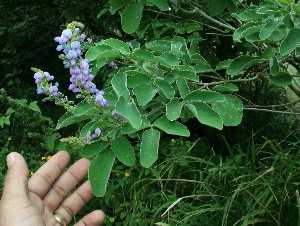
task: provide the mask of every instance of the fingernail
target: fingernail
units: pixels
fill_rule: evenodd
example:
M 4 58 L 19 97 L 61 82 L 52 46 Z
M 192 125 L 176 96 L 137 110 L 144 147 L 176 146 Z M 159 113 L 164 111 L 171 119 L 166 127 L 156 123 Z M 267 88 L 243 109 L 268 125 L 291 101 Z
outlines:
M 7 167 L 9 168 L 15 161 L 15 157 L 13 153 L 10 153 L 7 157 Z

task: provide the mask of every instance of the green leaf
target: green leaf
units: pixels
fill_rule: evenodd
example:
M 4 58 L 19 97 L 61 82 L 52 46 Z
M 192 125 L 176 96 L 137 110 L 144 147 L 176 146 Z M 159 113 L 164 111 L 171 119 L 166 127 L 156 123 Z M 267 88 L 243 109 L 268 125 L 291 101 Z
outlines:
M 122 28 L 124 32 L 130 34 L 136 31 L 139 27 L 142 16 L 143 6 L 142 2 L 135 2 L 125 7 L 121 14 L 121 22 Z
M 109 50 L 110 50 L 114 49 L 110 46 L 106 45 L 99 45 L 95 46 L 89 49 L 86 53 L 85 58 L 86 58 L 92 61 L 96 59 L 100 54 Z
M 200 122 L 205 125 L 207 125 L 211 127 L 216 128 L 220 130 L 224 127 L 223 126 L 222 120 L 219 114 L 211 108 L 211 107 L 204 103 L 195 103 L 191 104 L 187 104 L 185 107 L 189 109 L 198 120 Z
M 227 69 L 233 60 L 234 59 L 227 59 L 229 60 L 225 60 L 221 62 L 216 66 L 216 70 L 218 70 Z
M 178 98 L 173 98 L 166 106 L 166 114 L 167 118 L 171 121 L 173 121 L 179 118 L 181 113 L 181 110 L 183 106 L 183 103 L 178 100 Z
M 190 23 L 185 23 L 184 25 L 184 29 L 185 29 L 187 33 L 191 33 L 193 32 L 202 30 L 203 28 L 202 24 L 201 24 L 197 22 L 188 22 Z
M 275 55 L 275 51 L 273 47 L 269 46 L 265 49 L 265 50 L 263 54 L 262 55 L 262 56 L 264 59 L 268 59 L 274 57 Z
M 256 25 L 255 23 L 247 23 L 237 29 L 234 33 L 233 36 L 233 40 L 236 41 L 240 40 L 242 36 L 242 33 L 247 29 Z
M 47 149 L 47 150 L 52 151 L 54 151 L 55 143 L 55 141 L 59 138 L 58 136 L 60 135 L 55 134 L 51 134 L 53 135 L 44 136 L 44 139 L 45 145 Z
M 116 104 L 116 112 L 123 117 L 128 120 L 128 121 L 133 127 L 134 128 L 138 129 L 141 125 L 142 121 L 141 116 L 137 108 L 134 103 L 128 102 L 127 103 L 123 97 L 120 97 L 117 103 Z
M 90 144 L 86 144 L 81 150 L 81 156 L 84 158 L 89 158 L 100 153 L 101 152 L 107 147 L 108 147 L 110 143 L 107 141 L 97 140 L 99 141 L 94 142 Z
M 294 28 L 294 22 L 292 17 L 291 14 L 286 14 L 288 15 L 285 15 L 282 21 L 287 28 L 290 29 Z
M 278 42 L 286 37 L 287 34 L 289 30 L 285 27 L 287 26 L 282 25 L 278 27 L 279 28 L 275 30 L 268 39 L 269 40 L 274 42 Z
M 113 93 L 105 92 L 104 97 L 107 102 L 108 102 L 110 106 L 115 106 L 116 103 L 118 99 L 116 95 Z
M 156 120 L 153 125 L 158 128 L 162 130 L 168 134 L 176 135 L 181 136 L 189 137 L 190 135 L 190 133 L 187 127 L 176 121 L 170 121 L 164 116 L 162 116 L 162 117 Z
M 162 54 L 163 53 L 171 50 L 171 42 L 168 40 L 156 40 L 149 42 L 145 43 L 145 47 L 148 49 L 152 50 L 160 54 Z
M 290 74 L 283 72 L 279 72 L 278 75 L 274 76 L 269 76 L 268 78 L 270 82 L 277 86 L 287 87 L 287 86 L 291 84 L 292 80 L 292 78 Z
M 133 166 L 135 163 L 135 156 L 134 151 L 129 141 L 124 137 L 119 137 L 116 139 L 111 141 L 111 146 L 114 153 L 118 160 L 124 164 L 128 166 Z
M 163 11 L 167 11 L 169 7 L 168 2 L 167 4 L 167 0 L 147 0 L 147 3 L 151 3 L 156 6 L 161 10 Z
M 181 65 L 177 66 L 173 71 L 173 74 L 175 74 L 177 78 L 182 78 L 184 79 L 198 82 L 199 81 L 199 77 L 196 74 L 193 68 L 193 67 Z
M 284 56 L 290 53 L 299 45 L 300 41 L 300 29 L 296 28 L 292 29 L 291 29 L 288 34 L 282 42 L 280 46 L 280 47 L 279 51 L 282 56 Z
M 279 0 L 279 1 L 289 5 L 290 4 L 294 2 L 294 0 Z
M 293 9 L 296 13 L 300 13 L 300 6 L 299 1 L 298 3 L 293 5 Z
M 110 3 L 110 12 L 113 14 L 120 9 L 127 5 L 130 2 L 127 0 L 111 0 Z
M 239 14 L 238 17 L 241 21 L 257 21 L 262 20 L 260 19 L 264 16 L 256 13 L 257 9 L 258 8 L 252 8 L 248 9 Z
M 177 86 L 179 91 L 182 98 L 185 98 L 187 94 L 188 95 L 190 93 L 189 88 L 185 79 L 179 78 L 177 78 L 176 81 Z
M 279 65 L 276 57 L 272 57 L 274 58 L 270 58 L 269 61 L 270 73 L 272 76 L 276 76 L 279 72 Z
M 105 58 L 103 59 L 101 59 L 97 60 L 96 65 L 96 66 L 99 70 L 101 68 L 113 60 L 114 59 L 108 58 L 110 59 Z
M 168 99 L 172 99 L 174 97 L 175 91 L 173 88 L 167 81 L 163 80 L 157 80 L 156 83 L 157 87 L 163 92 Z
M 115 161 L 115 157 L 112 151 L 108 149 L 102 151 L 98 156 L 94 158 L 90 165 L 88 173 L 88 176 L 90 181 L 91 187 L 93 194 L 97 197 L 103 197 L 106 191 L 106 189 L 108 181 L 114 161 Z
M 107 39 L 103 41 L 103 44 L 107 45 L 113 48 L 114 49 L 120 50 L 121 53 L 126 54 L 130 52 L 129 46 L 127 44 L 122 41 L 118 40 L 119 39 L 109 38 L 111 39 Z
M 158 150 L 160 137 L 160 133 L 158 130 L 152 129 L 148 129 L 150 130 L 145 131 L 142 136 L 142 139 L 140 151 L 140 161 L 142 166 L 147 168 L 149 167 L 157 160 L 158 156 Z
M 223 84 L 214 86 L 214 87 L 211 88 L 214 90 L 220 92 L 237 92 L 239 89 L 235 84 L 231 83 L 225 83 Z
M 219 15 L 223 12 L 227 5 L 226 0 L 209 0 L 208 3 L 208 9 L 210 13 L 210 14 L 214 16 Z
M 74 110 L 74 116 L 80 116 L 85 115 L 89 112 L 93 110 L 94 110 L 94 105 L 93 105 L 89 103 L 85 100 L 82 101 L 76 105 L 75 109 Z
M 241 38 L 244 37 L 249 36 L 260 31 L 262 26 L 261 25 L 257 25 L 257 26 L 250 27 L 245 30 L 241 33 Z
M 237 74 L 243 70 L 248 68 L 257 63 L 261 61 L 257 59 L 257 58 L 245 55 L 238 57 L 232 61 L 227 70 L 227 74 L 233 76 L 237 75 Z
M 136 49 L 130 56 L 134 59 L 146 61 L 152 62 L 156 62 L 156 61 L 155 57 L 153 53 L 147 50 L 142 50 Z
M 57 124 L 56 129 L 59 129 L 75 123 L 80 122 L 84 120 L 88 119 L 88 116 L 84 115 L 78 116 L 74 116 L 71 112 L 67 112 L 58 120 Z
M 225 101 L 224 95 L 220 93 L 213 91 L 206 90 L 200 89 L 198 90 L 196 90 L 189 93 L 184 99 L 185 102 L 209 102 L 207 103 L 216 102 L 221 102 Z
M 198 73 L 212 72 L 214 71 L 211 67 L 210 65 L 200 54 L 196 53 L 197 54 L 193 54 L 191 58 L 192 58 L 192 63 L 193 63 L 196 65 L 193 67 L 195 72 Z
M 123 97 L 128 101 L 130 98 L 129 89 L 128 91 L 127 84 L 127 74 L 125 73 L 119 72 L 112 78 L 111 83 L 113 88 L 115 92 L 118 97 L 122 96 Z
M 122 127 L 121 130 L 122 134 L 129 134 L 134 133 L 140 130 L 147 128 L 151 126 L 150 122 L 143 116 L 142 117 L 142 121 L 141 126 L 137 129 L 133 128 L 129 123 L 125 123 Z
M 177 56 L 170 52 L 166 52 L 162 54 L 161 55 L 156 57 L 157 61 L 163 65 L 167 67 L 173 67 L 178 65 L 179 64 L 179 60 Z
M 225 97 L 226 101 L 221 103 L 213 103 L 212 106 L 213 110 L 214 110 L 219 113 L 222 119 L 224 125 L 229 126 L 236 126 L 240 124 L 242 120 L 243 114 L 243 104 L 241 100 L 237 97 L 233 95 L 225 95 Z
M 138 85 L 147 85 L 152 84 L 152 80 L 151 79 L 147 74 L 141 73 L 137 73 L 135 74 L 129 78 L 128 79 L 128 86 L 129 88 L 133 88 L 137 86 Z
M 159 89 L 156 88 L 150 85 L 137 85 L 133 90 L 133 94 L 137 97 L 138 103 L 139 105 L 143 107 L 144 106 L 151 101 L 158 91 Z
M 28 106 L 28 108 L 39 113 L 41 113 L 39 106 L 37 105 L 37 101 L 35 101 L 31 102 Z

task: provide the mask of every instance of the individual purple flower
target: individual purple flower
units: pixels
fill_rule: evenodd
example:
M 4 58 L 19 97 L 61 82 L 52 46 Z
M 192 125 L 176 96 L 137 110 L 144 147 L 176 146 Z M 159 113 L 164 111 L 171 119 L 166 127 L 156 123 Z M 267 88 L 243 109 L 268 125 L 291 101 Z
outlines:
M 44 92 L 43 88 L 38 88 L 36 89 L 37 93 L 38 94 L 42 94 Z
M 76 50 L 76 49 L 80 49 L 80 45 L 81 46 L 79 41 L 75 41 L 71 43 L 71 49 Z
M 34 74 L 35 82 L 37 84 L 39 84 L 41 82 L 42 78 L 42 74 L 39 72 L 38 72 Z
M 96 96 L 95 101 L 100 104 L 100 105 L 104 107 L 108 107 L 109 105 L 107 101 L 105 100 L 103 96 L 104 92 L 102 91 L 101 91 L 97 93 Z
M 52 86 L 49 88 L 49 92 L 54 96 L 57 96 L 58 89 L 57 86 Z
M 94 135 L 93 133 L 91 137 L 94 139 L 100 136 L 101 132 L 102 131 L 98 128 L 94 131 Z
M 57 51 L 60 51 L 64 49 L 64 46 L 62 45 L 58 45 L 56 48 Z
M 77 58 L 78 54 L 75 52 L 77 51 L 71 50 L 67 53 L 66 57 L 71 60 L 72 59 L 73 59 Z
M 89 67 L 89 65 L 87 61 L 85 60 L 84 60 L 80 62 L 80 68 L 83 69 L 88 69 Z
M 69 90 L 73 90 L 76 86 L 76 84 L 72 84 L 74 83 L 70 84 L 68 88 Z
M 62 38 L 60 37 L 56 37 L 54 38 L 55 42 L 57 42 L 61 44 L 62 40 Z
M 75 59 L 71 59 L 70 62 L 70 63 L 71 66 L 75 66 L 76 64 L 76 60 Z
M 71 29 L 67 29 L 62 32 L 62 36 L 66 37 L 70 39 L 72 36 L 72 30 Z
M 95 77 L 94 76 L 93 74 L 88 74 L 88 79 L 91 80 Z
M 80 42 L 83 42 L 85 40 L 86 36 L 85 34 L 81 34 L 79 38 L 80 38 Z
M 84 143 L 89 143 L 89 142 L 91 138 L 91 136 L 89 135 L 87 135 L 84 140 L 86 142 Z
M 115 108 L 112 112 L 112 116 L 114 116 L 117 120 L 121 119 L 121 117 L 118 113 L 117 115 Z
M 55 84 L 56 87 L 59 87 L 59 83 L 57 81 Z
M 75 51 L 79 56 L 82 55 L 82 51 L 80 49 L 76 49 Z
M 50 75 L 48 72 L 44 72 L 45 78 L 46 76 L 47 81 L 50 81 L 54 79 L 54 76 Z
M 80 74 L 80 69 L 77 67 L 72 67 L 70 68 L 70 72 L 73 76 L 73 74 L 77 75 Z

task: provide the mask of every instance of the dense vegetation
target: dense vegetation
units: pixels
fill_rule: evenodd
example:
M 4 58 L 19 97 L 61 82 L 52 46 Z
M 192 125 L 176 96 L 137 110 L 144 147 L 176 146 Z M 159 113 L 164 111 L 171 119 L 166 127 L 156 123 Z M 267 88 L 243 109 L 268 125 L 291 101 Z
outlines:
M 46 1 L 23 1 L 19 3 L 8 0 L 0 4 L 0 60 L 0 162 L 2 182 L 5 174 L 5 155 L 11 151 L 19 151 L 27 160 L 32 173 L 58 150 L 67 150 L 75 161 L 83 156 L 93 160 L 89 173 L 93 191 L 97 197 L 75 218 L 74 222 L 91 209 L 102 208 L 107 214 L 106 225 L 300 225 L 299 169 L 300 165 L 299 101 L 300 95 L 299 62 L 300 4 L 292 0 L 208 0 L 204 1 L 176 0 L 132 0 Z M 87 76 L 86 81 L 74 71 L 77 66 L 80 73 Z M 54 76 L 53 84 L 49 76 L 47 72 Z

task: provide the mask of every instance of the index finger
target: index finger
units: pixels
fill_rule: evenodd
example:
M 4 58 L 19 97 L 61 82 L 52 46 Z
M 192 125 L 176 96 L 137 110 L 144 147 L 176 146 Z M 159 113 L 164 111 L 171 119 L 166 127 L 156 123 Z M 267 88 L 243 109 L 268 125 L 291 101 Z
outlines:
M 66 167 L 70 160 L 70 156 L 68 152 L 62 151 L 57 153 L 49 160 L 37 171 L 35 172 L 33 176 L 29 179 L 28 186 L 29 191 L 30 191 L 36 194 L 41 198 L 45 198 L 44 197 L 52 186 L 61 173 Z

